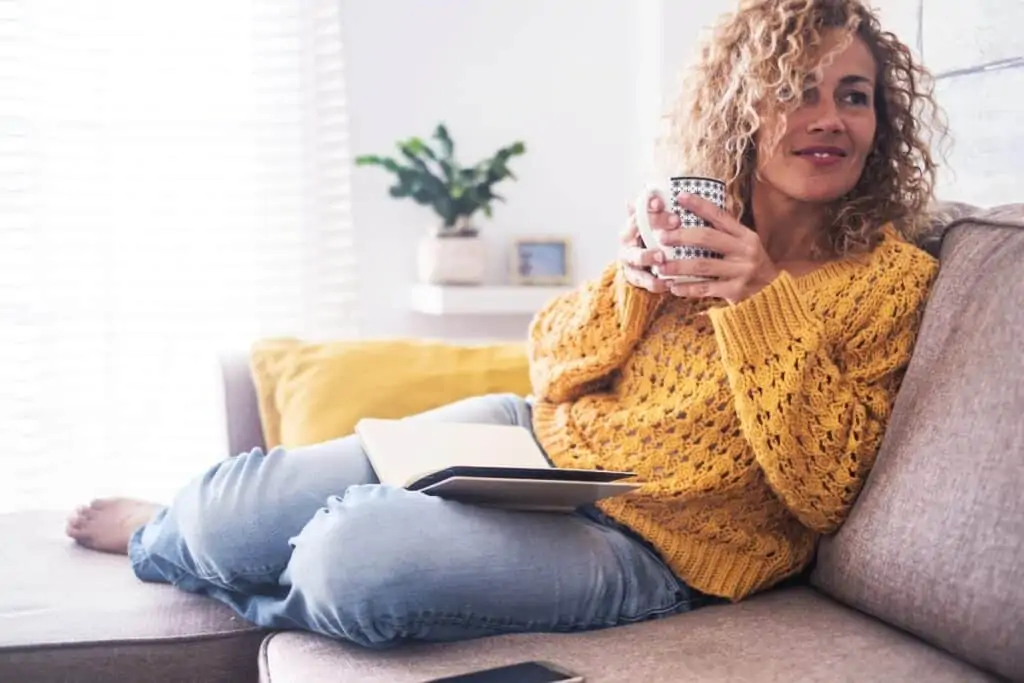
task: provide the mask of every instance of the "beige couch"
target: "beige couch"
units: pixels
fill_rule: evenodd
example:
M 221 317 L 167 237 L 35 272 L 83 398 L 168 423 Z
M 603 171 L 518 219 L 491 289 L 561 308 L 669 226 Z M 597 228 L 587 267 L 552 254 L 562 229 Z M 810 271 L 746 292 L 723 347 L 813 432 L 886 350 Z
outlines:
M 476 668 L 539 658 L 551 660 L 585 675 L 588 683 L 645 681 L 961 681 L 1024 680 L 1024 305 L 1024 204 L 962 217 L 966 207 L 954 205 L 926 246 L 940 252 L 942 265 L 917 347 L 876 466 L 848 522 L 835 537 L 824 539 L 808 584 L 781 588 L 737 605 L 716 606 L 662 620 L 583 634 L 503 636 L 456 644 L 407 646 L 375 652 L 303 633 L 265 633 L 246 625 L 218 604 L 164 586 L 142 584 L 133 578 L 124 559 L 79 550 L 61 536 L 62 514 L 40 512 L 0 517 L 3 554 L 0 566 L 0 682 L 93 683 L 102 681 L 318 683 L 419 681 Z M 246 366 L 237 360 L 225 365 L 233 452 L 258 444 L 259 426 Z

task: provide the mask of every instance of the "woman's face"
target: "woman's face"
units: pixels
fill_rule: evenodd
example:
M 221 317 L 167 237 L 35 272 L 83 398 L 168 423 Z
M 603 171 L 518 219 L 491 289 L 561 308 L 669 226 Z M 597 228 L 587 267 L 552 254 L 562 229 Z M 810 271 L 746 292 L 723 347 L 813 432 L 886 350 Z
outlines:
M 870 50 L 860 38 L 855 38 L 848 47 L 836 54 L 831 62 L 824 66 L 820 83 L 804 92 L 802 103 L 788 118 L 786 131 L 773 154 L 760 163 L 760 179 L 754 183 L 766 185 L 797 201 L 812 203 L 830 203 L 852 190 L 859 180 L 874 142 L 877 124 L 874 97 L 877 67 Z M 823 54 L 831 51 L 841 39 L 839 32 L 832 32 L 823 43 Z

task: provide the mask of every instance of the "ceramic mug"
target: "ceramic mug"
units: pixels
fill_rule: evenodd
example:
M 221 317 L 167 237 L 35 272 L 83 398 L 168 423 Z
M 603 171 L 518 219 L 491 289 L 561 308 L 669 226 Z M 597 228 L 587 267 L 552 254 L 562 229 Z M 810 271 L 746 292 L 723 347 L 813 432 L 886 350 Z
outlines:
M 680 194 L 695 194 L 724 209 L 725 205 L 725 185 L 722 181 L 710 178 L 697 176 L 675 176 L 670 178 L 667 185 L 649 183 L 636 203 L 635 219 L 640 237 L 645 247 L 661 249 L 668 260 L 678 260 L 704 258 L 724 258 L 721 254 L 703 248 L 692 246 L 665 246 L 660 243 L 650 223 L 647 209 L 650 199 L 655 196 L 659 197 L 665 206 L 679 217 L 682 229 L 701 227 L 712 227 L 703 218 L 679 206 L 675 197 Z M 709 279 L 704 277 L 681 275 L 661 275 L 655 265 L 651 270 L 655 276 L 663 279 L 684 282 L 697 282 Z

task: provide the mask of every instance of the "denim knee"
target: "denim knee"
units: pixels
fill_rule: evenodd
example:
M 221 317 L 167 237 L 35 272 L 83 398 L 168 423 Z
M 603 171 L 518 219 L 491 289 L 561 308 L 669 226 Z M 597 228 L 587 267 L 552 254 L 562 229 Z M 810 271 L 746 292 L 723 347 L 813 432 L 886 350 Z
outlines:
M 262 524 L 258 512 L 230 487 L 225 486 L 214 476 L 208 475 L 201 486 L 192 487 L 183 492 L 173 503 L 175 534 L 169 535 L 185 548 L 198 578 L 241 589 L 248 580 L 257 583 L 274 580 L 284 567 L 279 553 L 272 553 L 267 550 L 276 543 L 286 548 L 287 537 Z M 276 455 L 273 451 L 266 455 L 257 448 L 253 452 L 238 456 L 232 464 L 235 469 L 252 468 L 268 455 Z M 236 473 L 231 477 L 236 480 L 240 474 Z M 273 563 L 268 560 L 277 555 Z
M 403 638 L 419 610 L 417 598 L 421 601 L 427 577 L 432 573 L 429 549 L 417 544 L 416 519 L 421 516 L 417 508 L 441 504 L 442 500 L 425 495 L 378 485 L 351 487 L 343 497 L 333 496 L 293 541 L 294 549 L 285 576 L 294 593 L 300 595 L 309 627 L 316 632 L 345 639 L 369 647 L 387 645 Z
M 264 573 L 270 569 L 253 562 L 252 552 L 246 540 L 249 536 L 244 530 L 245 522 L 232 512 L 215 504 L 195 505 L 184 511 L 178 503 L 176 519 L 179 539 L 187 550 L 198 578 L 222 584 L 230 583 L 249 574 Z

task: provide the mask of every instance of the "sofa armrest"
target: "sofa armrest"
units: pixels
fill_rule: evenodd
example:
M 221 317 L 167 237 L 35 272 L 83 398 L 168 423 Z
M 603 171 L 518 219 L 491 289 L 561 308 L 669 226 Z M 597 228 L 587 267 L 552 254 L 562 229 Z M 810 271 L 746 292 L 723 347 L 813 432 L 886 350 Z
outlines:
M 229 457 L 257 448 L 265 448 L 256 392 L 249 365 L 248 353 L 233 352 L 221 354 L 219 360 L 223 384 L 225 403 Z

